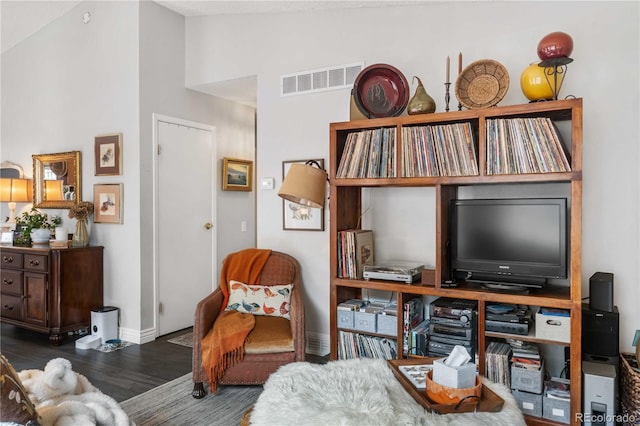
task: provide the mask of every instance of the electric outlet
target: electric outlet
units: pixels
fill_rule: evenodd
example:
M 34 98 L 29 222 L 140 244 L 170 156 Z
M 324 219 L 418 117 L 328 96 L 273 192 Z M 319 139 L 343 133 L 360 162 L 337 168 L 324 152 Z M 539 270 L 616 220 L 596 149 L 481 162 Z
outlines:
M 241 232 L 246 232 L 247 230 L 247 222 L 245 221 L 241 221 Z

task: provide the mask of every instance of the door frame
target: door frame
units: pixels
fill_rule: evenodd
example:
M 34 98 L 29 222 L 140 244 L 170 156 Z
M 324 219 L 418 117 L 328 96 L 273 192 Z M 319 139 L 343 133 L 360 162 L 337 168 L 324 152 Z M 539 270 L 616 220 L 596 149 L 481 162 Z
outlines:
M 211 132 L 212 167 L 216 167 L 217 155 L 217 138 L 216 127 L 206 124 L 187 120 L 156 113 L 152 113 L 152 178 L 153 182 L 152 187 L 152 200 L 153 210 L 152 214 L 153 222 L 153 240 L 152 244 L 153 256 L 153 319 L 154 337 L 159 337 L 158 315 L 159 295 L 159 262 L 158 258 L 159 254 L 159 221 L 158 217 L 159 201 L 159 188 L 158 151 L 159 147 L 158 138 L 158 127 L 161 122 L 195 128 L 201 130 L 207 131 Z M 217 170 L 214 169 L 212 187 L 212 218 L 213 228 L 217 236 L 217 212 L 216 207 L 217 191 L 217 187 L 214 183 L 217 175 Z M 216 263 L 217 255 L 217 237 L 212 240 L 212 268 L 211 272 L 212 280 L 212 292 L 216 283 L 215 274 L 217 267 Z

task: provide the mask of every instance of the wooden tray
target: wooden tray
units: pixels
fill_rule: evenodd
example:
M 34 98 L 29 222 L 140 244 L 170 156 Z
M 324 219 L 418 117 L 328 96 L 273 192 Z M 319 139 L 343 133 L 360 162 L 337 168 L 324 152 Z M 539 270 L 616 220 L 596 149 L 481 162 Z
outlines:
M 431 364 L 433 360 L 439 358 L 422 358 L 418 359 L 389 360 L 388 363 L 396 377 L 408 393 L 420 404 L 428 410 L 441 414 L 459 413 L 468 412 L 497 412 L 501 410 L 505 401 L 492 390 L 483 384 L 482 387 L 482 393 L 480 401 L 464 401 L 457 404 L 439 404 L 434 402 L 429 399 L 424 390 L 418 390 L 400 370 L 398 366 L 405 365 L 412 365 Z

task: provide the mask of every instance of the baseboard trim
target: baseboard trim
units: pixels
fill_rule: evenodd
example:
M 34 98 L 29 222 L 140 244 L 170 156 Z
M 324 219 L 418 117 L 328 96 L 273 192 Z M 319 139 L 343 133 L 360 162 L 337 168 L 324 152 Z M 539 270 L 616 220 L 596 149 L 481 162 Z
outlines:
M 120 339 L 126 341 L 132 342 L 138 344 L 142 344 L 151 342 L 156 339 L 156 332 L 155 328 L 151 328 L 144 330 L 140 331 L 121 327 L 119 331 Z

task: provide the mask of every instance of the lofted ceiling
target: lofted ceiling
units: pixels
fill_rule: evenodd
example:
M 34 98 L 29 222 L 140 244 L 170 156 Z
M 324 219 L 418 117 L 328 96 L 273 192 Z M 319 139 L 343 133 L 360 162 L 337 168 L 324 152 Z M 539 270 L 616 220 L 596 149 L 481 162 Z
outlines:
M 208 1 L 204 0 L 194 1 L 185 0 L 165 1 L 157 0 L 156 2 L 186 17 L 231 14 L 249 14 L 294 12 L 334 9 L 399 6 L 418 3 L 418 0 L 371 0 L 367 1 L 353 0 L 327 0 L 323 1 L 305 0 L 272 1 L 266 0 L 238 0 L 230 1 L 218 0 Z M 37 32 L 53 21 L 67 13 L 83 1 L 46 1 L 0 0 L 0 40 L 2 54 Z M 207 93 L 255 106 L 255 82 L 250 79 L 240 79 L 237 81 L 203 86 L 196 89 Z M 247 97 L 252 91 L 254 96 Z

